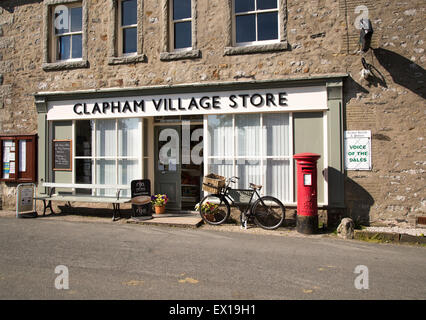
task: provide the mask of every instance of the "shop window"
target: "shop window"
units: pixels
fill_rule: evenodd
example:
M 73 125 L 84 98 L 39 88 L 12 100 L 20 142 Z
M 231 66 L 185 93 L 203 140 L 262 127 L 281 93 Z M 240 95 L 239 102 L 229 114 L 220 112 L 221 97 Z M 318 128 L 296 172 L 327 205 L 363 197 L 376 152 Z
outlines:
M 13 136 L 4 136 L 0 137 L 0 146 L 1 172 L 0 181 L 5 181 L 21 183 L 28 182 L 36 182 L 36 151 L 37 135 L 15 135 Z
M 146 57 L 142 51 L 142 0 L 111 0 L 111 15 L 112 22 L 110 33 L 110 57 L 108 63 L 112 65 L 141 62 L 146 62 Z
M 208 171 L 227 177 L 236 176 L 241 177 L 235 187 L 248 188 L 250 183 L 260 184 L 264 186 L 262 192 L 267 195 L 272 195 L 285 202 L 292 202 L 292 187 L 291 174 L 292 170 L 290 128 L 289 123 L 289 113 L 264 113 L 263 114 L 221 115 L 208 116 L 209 149 L 207 155 Z
M 86 37 L 87 23 L 84 22 L 87 15 L 87 7 L 86 0 L 81 1 L 71 0 L 62 0 L 58 1 L 52 0 L 45 0 L 45 21 L 47 33 L 44 46 L 44 58 L 43 69 L 47 71 L 52 70 L 59 70 L 86 67 L 88 67 L 86 47 Z
M 225 55 L 241 54 L 282 50 L 287 49 L 286 32 L 286 0 L 233 0 L 230 10 L 231 22 L 228 24 L 231 26 L 229 30 L 230 34 L 228 45 L 225 51 Z
M 75 159 L 75 169 L 74 173 L 76 183 L 117 184 L 130 185 L 131 180 L 140 179 L 142 175 L 142 121 L 135 118 L 127 119 L 84 120 L 75 121 L 75 127 L 76 147 L 74 161 Z M 97 190 L 97 194 L 115 196 L 115 190 Z M 123 193 L 122 196 L 130 196 L 129 194 Z
M 198 58 L 201 56 L 200 50 L 196 49 L 197 44 L 196 39 L 196 0 L 164 0 L 166 7 L 164 21 L 168 29 L 163 40 L 163 51 L 160 55 L 160 59 L 164 61 L 171 60 Z

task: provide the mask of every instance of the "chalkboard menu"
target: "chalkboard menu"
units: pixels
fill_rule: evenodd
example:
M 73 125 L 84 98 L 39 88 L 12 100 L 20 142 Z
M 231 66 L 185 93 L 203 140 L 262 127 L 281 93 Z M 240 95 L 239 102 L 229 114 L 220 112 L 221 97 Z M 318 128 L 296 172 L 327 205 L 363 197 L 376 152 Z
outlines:
M 148 179 L 144 179 L 140 180 L 135 180 L 131 181 L 131 194 L 132 198 L 135 197 L 144 195 L 145 196 L 151 196 L 150 189 L 150 180 Z
M 54 140 L 53 143 L 53 168 L 54 170 L 58 170 L 71 171 L 72 169 L 71 160 L 72 156 L 71 145 L 71 140 Z

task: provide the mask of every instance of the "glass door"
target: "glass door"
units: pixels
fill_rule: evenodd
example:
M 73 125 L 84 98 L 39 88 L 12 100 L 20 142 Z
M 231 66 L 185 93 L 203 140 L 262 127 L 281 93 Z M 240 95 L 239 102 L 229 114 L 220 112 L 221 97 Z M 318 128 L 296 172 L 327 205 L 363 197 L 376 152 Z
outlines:
M 181 210 L 181 149 L 180 144 L 181 130 L 180 126 L 158 126 L 154 128 L 155 144 L 155 186 L 154 190 L 155 194 L 165 194 L 168 196 L 169 200 L 167 204 L 167 209 Z

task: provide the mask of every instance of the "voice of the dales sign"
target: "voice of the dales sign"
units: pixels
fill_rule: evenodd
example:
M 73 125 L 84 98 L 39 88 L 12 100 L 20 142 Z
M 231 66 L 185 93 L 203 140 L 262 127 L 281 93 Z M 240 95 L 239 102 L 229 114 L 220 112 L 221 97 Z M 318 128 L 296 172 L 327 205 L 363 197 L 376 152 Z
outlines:
M 47 120 L 83 119 L 137 117 L 209 114 L 268 112 L 314 110 L 327 110 L 327 99 L 325 86 L 311 86 L 309 87 L 295 87 L 276 89 L 251 90 L 195 93 L 133 96 L 114 98 L 103 98 L 80 100 L 50 101 L 48 105 Z
M 345 170 L 371 170 L 371 131 L 366 130 L 364 131 L 345 131 L 344 135 L 345 141 Z

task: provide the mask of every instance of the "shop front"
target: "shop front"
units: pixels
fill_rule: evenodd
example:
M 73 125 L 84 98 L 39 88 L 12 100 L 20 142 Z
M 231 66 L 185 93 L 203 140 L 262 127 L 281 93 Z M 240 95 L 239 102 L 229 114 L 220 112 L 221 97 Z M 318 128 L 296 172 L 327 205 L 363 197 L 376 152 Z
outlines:
M 342 79 L 345 75 L 290 80 L 202 84 L 120 89 L 104 89 L 93 91 L 59 92 L 38 92 L 35 97 L 38 112 L 39 144 L 39 181 L 78 184 L 130 185 L 131 181 L 137 179 L 151 179 L 152 193 L 166 193 L 169 198 L 168 209 L 191 210 L 203 194 L 201 187 L 203 175 L 211 172 L 227 177 L 236 175 L 240 177 L 238 188 L 246 188 L 250 182 L 263 185 L 262 193 L 276 197 L 287 205 L 296 205 L 295 166 L 292 156 L 296 153 L 311 152 L 320 154 L 321 158 L 318 164 L 318 201 L 320 206 L 343 206 L 342 129 Z M 65 166 L 60 166 L 55 156 L 55 145 L 68 144 L 69 160 Z M 102 189 L 89 191 L 76 189 L 75 193 L 91 192 L 100 195 L 112 194 L 114 190 Z

